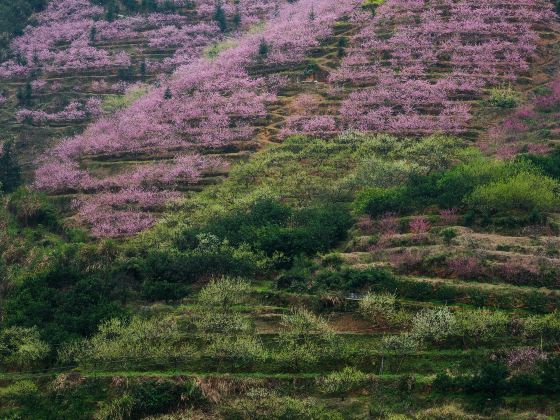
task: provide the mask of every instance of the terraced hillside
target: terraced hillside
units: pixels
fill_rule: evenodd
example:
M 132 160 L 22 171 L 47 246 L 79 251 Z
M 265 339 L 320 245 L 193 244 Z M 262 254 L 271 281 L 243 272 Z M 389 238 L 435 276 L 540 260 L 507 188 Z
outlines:
M 0 196 L 0 418 L 175 419 L 554 419 L 560 414 L 560 152 L 558 148 L 560 105 L 559 21 L 555 4 L 542 0 L 507 1 L 433 0 L 250 2 L 102 2 L 102 7 L 79 0 L 52 1 L 46 28 L 76 20 L 65 42 L 56 41 L 27 61 L 16 55 L 0 69 L 12 72 L 2 83 L 6 87 L 5 122 L 15 137 L 19 160 L 29 169 L 30 184 Z M 46 68 L 83 41 L 110 61 L 99 67 L 35 73 L 37 61 Z M 12 125 L 17 100 L 28 101 L 27 82 L 34 82 L 22 122 Z M 15 168 L 13 154 L 3 152 L 0 164 Z M 131 64 L 114 65 L 119 52 L 125 52 Z M 12 180 L 16 169 L 0 170 L 0 179 Z M 60 113 L 83 116 L 70 121 L 51 116 Z M 56 9 L 67 1 L 81 8 Z M 66 107 L 71 100 L 82 101 L 76 109 Z

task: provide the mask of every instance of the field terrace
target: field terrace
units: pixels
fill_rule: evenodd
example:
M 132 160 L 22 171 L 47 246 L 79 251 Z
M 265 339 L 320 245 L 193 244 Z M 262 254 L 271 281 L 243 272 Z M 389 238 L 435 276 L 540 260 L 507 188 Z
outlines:
M 271 73 L 258 77 L 249 76 L 248 69 L 254 65 L 276 66 L 280 69 L 298 68 L 305 59 L 308 51 L 319 44 L 319 40 L 329 36 L 336 21 L 353 10 L 356 4 L 350 1 L 335 6 L 326 1 L 320 3 L 304 2 L 280 7 L 277 17 L 271 20 L 260 33 L 251 33 L 235 41 L 235 46 L 222 52 L 214 59 L 202 58 L 179 68 L 170 80 L 153 89 L 129 107 L 112 116 L 105 117 L 92 124 L 80 135 L 64 139 L 51 150 L 36 173 L 35 187 L 54 194 L 83 193 L 81 204 L 77 203 L 80 216 L 92 225 L 94 234 L 101 236 L 117 236 L 134 233 L 151 225 L 155 219 L 153 214 L 145 210 L 156 210 L 180 195 L 175 192 L 197 182 L 205 171 L 218 172 L 226 165 L 221 159 L 201 154 L 211 152 L 236 152 L 258 148 L 256 139 L 257 127 L 267 116 L 267 105 L 275 100 L 278 87 L 286 84 L 287 80 L 282 74 Z M 258 52 L 264 42 L 268 48 L 266 54 Z M 119 161 L 120 173 L 111 173 L 115 168 L 115 161 Z
M 472 111 L 489 86 L 529 79 L 531 63 L 538 47 L 546 51 L 557 35 L 538 31 L 551 26 L 554 15 L 547 2 L 528 2 L 514 6 L 507 2 L 492 2 L 482 6 L 468 2 L 455 3 L 443 1 L 428 5 L 421 2 L 388 1 L 378 8 L 361 9 L 359 3 L 350 1 L 337 8 L 325 1 L 315 4 L 304 2 L 282 6 L 260 33 L 251 32 L 226 44 L 228 48 L 216 57 L 200 59 L 179 68 L 168 82 L 164 80 L 132 105 L 87 127 L 83 134 L 67 138 L 54 147 L 37 172 L 35 187 L 71 199 L 77 194 L 81 197 L 73 202 L 80 219 L 91 225 L 96 236 L 118 236 L 135 233 L 150 226 L 167 203 L 182 197 L 177 191 L 201 188 L 205 183 L 218 181 L 227 171 L 228 161 L 243 158 L 266 142 L 279 141 L 289 134 L 304 134 L 327 137 L 345 130 L 384 132 L 400 135 L 423 135 L 441 131 L 473 137 L 478 136 L 476 116 Z
M 128 10 L 121 5 L 120 12 L 110 17 L 105 9 L 86 0 L 60 0 L 50 2 L 46 10 L 37 14 L 33 26 L 29 26 L 22 35 L 14 39 L 11 46 L 12 59 L 0 64 L 0 120 L 10 133 L 19 137 L 18 145 L 27 170 L 34 166 L 33 159 L 53 144 L 56 139 L 81 132 L 88 122 L 97 118 L 104 113 L 114 111 L 105 103 L 117 100 L 135 83 L 151 83 L 173 72 L 177 67 L 191 62 L 201 56 L 203 51 L 226 37 L 252 27 L 273 13 L 278 2 L 242 1 L 238 3 L 226 2 L 222 6 L 228 33 L 222 32 L 214 18 L 216 4 L 204 0 L 189 3 L 184 1 L 158 2 L 155 10 L 141 12 Z M 25 100 L 17 99 L 18 92 L 26 96 Z

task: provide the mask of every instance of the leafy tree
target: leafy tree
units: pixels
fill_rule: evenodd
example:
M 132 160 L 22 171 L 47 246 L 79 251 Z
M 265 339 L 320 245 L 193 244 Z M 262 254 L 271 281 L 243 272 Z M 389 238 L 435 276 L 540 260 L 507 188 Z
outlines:
M 305 367 L 309 368 L 309 366 L 318 362 L 323 358 L 333 354 L 337 345 L 336 336 L 326 320 L 303 308 L 297 308 L 282 317 L 281 324 L 282 329 L 277 338 L 279 347 L 279 358 L 284 361 L 286 365 L 298 371 Z
M 140 74 L 142 79 L 144 79 L 146 76 L 147 71 L 146 67 L 146 63 L 145 60 L 142 60 L 139 67 Z
M 24 188 L 19 188 L 9 197 L 8 208 L 18 221 L 18 222 L 27 227 L 41 225 L 57 229 L 60 225 L 58 210 L 43 194 Z
M 387 189 L 375 187 L 373 188 L 365 189 L 357 195 L 354 204 L 355 208 L 358 213 L 365 213 L 373 217 L 376 217 L 388 212 L 401 213 L 407 211 L 410 207 L 408 192 L 407 188 L 403 187 L 396 187 Z
M 59 353 L 59 357 L 62 363 L 75 362 L 85 366 L 110 366 L 115 360 L 119 360 L 122 365 L 132 367 L 140 363 L 151 363 L 155 364 L 168 363 L 175 358 L 188 357 L 193 351 L 189 344 L 184 341 L 176 320 L 167 317 L 146 319 L 135 317 L 128 322 L 122 319 L 114 318 L 100 324 L 96 333 L 90 338 L 80 341 L 70 343 L 62 347 Z
M 375 326 L 380 327 L 389 327 L 397 325 L 400 321 L 403 315 L 403 314 L 396 309 L 396 298 L 394 294 L 382 293 L 376 294 L 372 293 L 368 293 L 359 301 L 359 312 Z

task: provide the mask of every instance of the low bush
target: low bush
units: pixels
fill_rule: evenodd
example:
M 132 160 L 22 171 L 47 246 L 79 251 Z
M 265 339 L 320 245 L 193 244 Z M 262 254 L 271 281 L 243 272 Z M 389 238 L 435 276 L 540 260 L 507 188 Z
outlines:
M 371 380 L 369 375 L 362 372 L 352 367 L 346 367 L 342 370 L 337 372 L 333 372 L 323 377 L 318 379 L 319 388 L 323 393 L 339 395 L 344 400 L 344 395 L 349 392 L 362 388 L 368 384 Z
M 488 101 L 491 105 L 502 108 L 514 108 L 518 103 L 520 99 L 519 94 L 514 90 L 510 87 L 499 87 L 497 88 L 492 88 L 490 91 L 490 97 Z

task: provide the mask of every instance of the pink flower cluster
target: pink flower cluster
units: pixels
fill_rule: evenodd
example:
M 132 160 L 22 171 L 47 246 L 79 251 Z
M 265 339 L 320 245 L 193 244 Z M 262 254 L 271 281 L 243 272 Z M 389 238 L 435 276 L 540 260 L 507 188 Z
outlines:
M 110 22 L 101 19 L 104 13 L 104 8 L 91 4 L 89 0 L 58 0 L 50 2 L 45 10 L 37 15 L 37 25 L 27 27 L 24 34 L 14 39 L 10 47 L 15 58 L 0 64 L 0 77 L 14 77 L 25 76 L 32 70 L 38 69 L 51 73 L 65 73 L 70 71 L 98 69 L 114 67 L 127 67 L 131 65 L 131 57 L 124 50 L 127 46 L 118 46 L 116 50 L 105 48 L 121 40 L 137 40 L 139 46 L 154 47 L 149 40 L 161 31 L 160 39 L 168 34 L 175 47 L 181 46 L 179 53 L 180 63 L 186 63 L 202 50 L 205 46 L 217 39 L 218 31 L 215 23 L 191 25 L 187 17 L 177 14 L 168 14 L 156 13 L 122 17 Z
M 331 75 L 331 80 L 342 86 L 366 87 L 352 92 L 342 104 L 340 111 L 342 128 L 364 131 L 380 131 L 401 134 L 419 134 L 440 131 L 456 133 L 464 130 L 470 118 L 469 108 L 464 101 L 480 95 L 484 86 L 515 79 L 517 75 L 526 71 L 538 39 L 537 26 L 554 21 L 554 15 L 550 3 L 544 0 L 491 0 L 480 2 L 461 0 L 388 0 L 377 9 L 375 18 L 358 14 L 355 20 L 363 25 L 339 69 Z
M 61 111 L 53 113 L 49 113 L 44 111 L 32 110 L 24 108 L 21 109 L 16 112 L 16 120 L 19 122 L 28 122 L 37 125 L 42 125 L 50 123 L 55 123 L 79 121 L 98 116 L 101 112 L 100 107 L 102 101 L 98 98 L 90 98 L 83 103 L 84 104 L 75 101 L 70 103 Z

